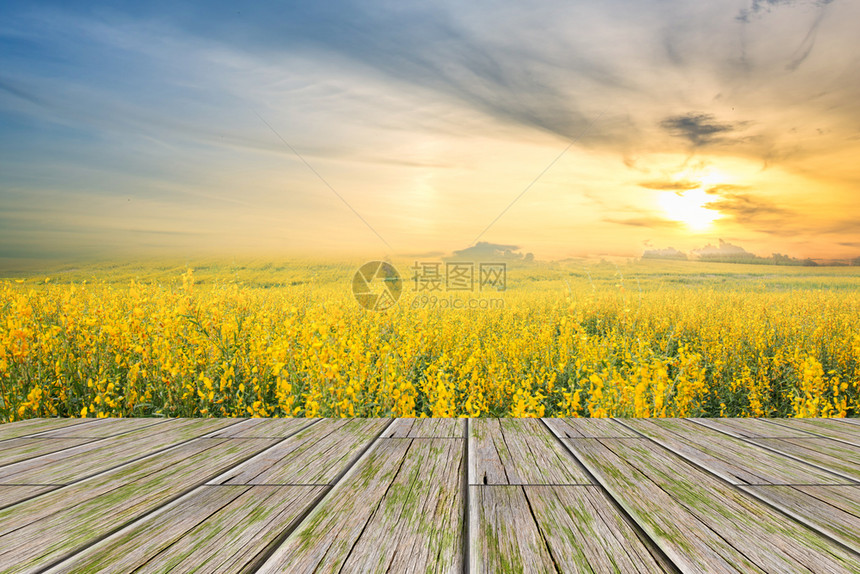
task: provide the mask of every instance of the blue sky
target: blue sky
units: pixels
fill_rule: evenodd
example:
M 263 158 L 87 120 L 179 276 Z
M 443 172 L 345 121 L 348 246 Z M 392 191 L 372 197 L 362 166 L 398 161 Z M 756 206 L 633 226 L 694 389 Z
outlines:
M 577 255 L 639 255 L 644 248 L 671 246 L 685 250 L 724 238 L 765 256 L 776 250 L 803 257 L 854 256 L 860 252 L 857 151 L 860 144 L 860 51 L 852 22 L 860 21 L 860 4 L 847 2 L 756 0 L 732 2 L 472 2 L 396 2 L 258 3 L 251 8 L 229 3 L 87 3 L 5 2 L 0 9 L 0 259 L 157 254 L 227 253 L 290 254 L 384 252 L 406 253 L 463 249 L 564 150 L 560 158 L 481 239 L 517 244 L 543 258 Z M 366 225 L 329 187 L 365 219 Z

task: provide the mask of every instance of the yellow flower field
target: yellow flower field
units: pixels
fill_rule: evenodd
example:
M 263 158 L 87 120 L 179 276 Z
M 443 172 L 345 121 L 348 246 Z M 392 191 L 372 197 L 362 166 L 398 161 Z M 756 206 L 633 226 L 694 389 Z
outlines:
M 860 285 L 856 268 L 817 269 L 682 262 L 614 264 L 581 262 L 510 267 L 503 308 L 460 310 L 416 307 L 406 272 L 411 262 L 400 264 L 405 289 L 398 306 L 383 312 L 365 311 L 354 300 L 349 283 L 358 264 L 204 265 L 194 268 L 118 268 L 104 272 L 71 270 L 53 276 L 0 281 L 0 423 L 31 417 L 180 416 L 401 416 L 643 416 L 860 416 Z

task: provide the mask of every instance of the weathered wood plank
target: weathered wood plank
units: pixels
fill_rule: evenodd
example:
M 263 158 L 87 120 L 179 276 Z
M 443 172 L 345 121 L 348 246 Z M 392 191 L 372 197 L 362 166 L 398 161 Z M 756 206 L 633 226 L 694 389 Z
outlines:
M 464 511 L 462 485 L 464 441 L 456 439 L 393 439 L 380 439 L 365 456 L 324 499 L 261 568 L 259 572 L 423 572 L 458 572 L 462 570 L 462 536 Z
M 39 418 L 0 424 L 0 440 L 30 436 L 38 433 L 52 430 L 63 427 L 75 425 L 88 424 L 94 422 L 93 420 L 81 419 L 45 418 Z
M 543 538 L 547 545 L 554 560 L 563 571 L 637 573 L 666 571 L 654 558 L 629 524 L 596 486 L 525 486 L 524 491 Z M 483 525 L 477 524 L 476 528 L 480 532 Z
M 838 484 L 846 482 L 844 478 L 768 450 L 744 440 L 732 437 L 684 419 L 630 419 L 624 423 L 671 451 L 734 484 Z
M 470 536 L 469 571 L 473 573 L 529 573 L 542 574 L 559 571 L 532 515 L 522 486 L 499 485 L 491 486 L 469 486 L 470 518 L 469 532 Z
M 690 421 L 725 433 L 738 438 L 754 437 L 769 438 L 797 437 L 802 438 L 812 438 L 810 434 L 802 430 L 776 424 L 773 419 L 747 418 L 689 418 Z
M 459 439 L 429 439 L 413 441 L 397 474 L 344 564 L 343 572 L 402 572 L 407 571 L 462 572 L 462 536 L 465 511 L 462 488 L 465 440 Z
M 37 438 L 105 438 L 119 435 L 140 429 L 163 423 L 169 420 L 165 418 L 104 418 L 102 419 L 92 419 L 88 424 L 82 425 L 65 426 L 55 430 L 51 430 L 39 434 Z
M 832 506 L 850 514 L 855 517 L 860 517 L 860 488 L 851 486 L 794 486 L 793 488 L 811 495 L 823 501 Z
M 378 440 L 365 455 L 343 478 L 261 568 L 258 572 L 278 572 L 289 568 L 296 573 L 324 571 L 318 566 L 329 565 L 329 571 L 335 571 L 347 558 L 351 549 L 397 474 L 408 449 L 413 441 L 409 439 Z
M 210 437 L 231 438 L 286 438 L 320 420 L 315 418 L 306 419 L 294 418 L 267 419 L 261 418 L 252 418 L 250 419 L 237 419 L 238 423 L 212 433 Z
M 577 440 L 565 440 L 565 444 L 580 457 L 583 463 L 603 485 L 616 502 L 635 520 L 640 527 L 683 572 L 705 572 L 714 573 L 763 572 L 715 532 L 705 525 L 637 467 L 630 464 L 599 439 L 581 439 Z M 633 440 L 624 441 L 634 446 L 648 443 L 647 439 Z
M 829 470 L 855 481 L 860 481 L 860 447 L 825 438 L 797 439 L 749 439 L 749 441 L 798 458 L 806 462 Z
M 741 489 L 774 505 L 799 521 L 841 542 L 849 547 L 860 549 L 860 486 L 813 486 L 815 487 L 779 485 L 777 486 L 743 486 Z
M 464 424 L 462 419 L 450 418 L 399 418 L 394 421 L 383 434 L 382 438 L 464 438 Z
M 52 490 L 59 487 L 44 485 L 29 485 L 11 486 L 8 485 L 4 486 L 0 486 L 0 509 L 10 506 L 30 497 Z
M 544 418 L 543 420 L 552 431 L 560 438 L 621 438 L 625 437 L 640 438 L 636 433 L 619 423 L 619 419 L 609 418 Z
M 210 484 L 268 484 L 301 485 L 328 484 L 364 450 L 390 423 L 390 419 L 325 419 L 295 434 L 258 456 L 212 480 Z
M 686 572 L 860 572 L 860 560 L 826 538 L 689 464 L 679 457 L 646 439 L 581 439 L 565 441 L 616 500 L 675 564 Z
M 95 540 L 154 510 L 225 469 L 275 443 L 275 439 L 242 440 L 224 439 L 197 439 L 77 483 L 48 492 L 0 511 L 0 564 L 6 565 L 3 573 L 33 572 L 68 556 Z
M 205 486 L 197 489 L 65 561 L 49 571 L 57 573 L 172 573 L 195 572 L 199 574 L 223 574 L 243 572 L 257 556 L 285 530 L 293 527 L 300 516 L 321 494 L 325 487 L 235 486 Z
M 475 454 L 469 458 L 470 471 L 469 475 L 474 484 L 534 484 L 545 485 L 590 484 L 589 479 L 556 439 L 538 419 L 472 419 L 470 423 L 469 441 L 474 443 L 472 450 Z
M 21 461 L 80 445 L 89 442 L 94 439 L 66 439 L 18 438 L 14 438 L 0 442 L 0 466 L 8 465 Z
M 9 465 L 0 468 L 0 484 L 66 484 L 117 466 L 157 451 L 201 436 L 234 423 L 231 419 L 173 419 L 160 424 L 148 426 L 122 435 L 95 440 L 81 445 Z
M 798 430 L 802 430 L 831 439 L 844 441 L 855 446 L 860 446 L 860 428 L 850 425 L 845 425 L 840 420 L 834 419 L 774 419 L 775 423 L 782 426 Z

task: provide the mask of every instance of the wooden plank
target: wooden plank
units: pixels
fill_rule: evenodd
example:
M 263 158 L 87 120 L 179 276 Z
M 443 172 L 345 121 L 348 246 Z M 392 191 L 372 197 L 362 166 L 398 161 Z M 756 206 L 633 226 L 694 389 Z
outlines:
M 361 453 L 390 423 L 390 419 L 325 419 L 285 439 L 273 448 L 212 480 L 210 484 L 268 484 L 301 485 L 329 484 L 345 468 L 349 466 Z
M 90 442 L 94 439 L 79 438 L 75 439 L 60 439 L 54 438 L 50 439 L 34 438 L 14 438 L 0 442 L 0 466 L 7 465 L 55 452 Z
M 468 485 L 491 484 L 508 484 L 508 479 L 503 462 L 494 439 L 501 436 L 501 427 L 498 419 L 471 419 L 469 423 L 468 450 Z M 501 441 L 500 446 L 507 450 Z
M 525 486 L 524 491 L 542 536 L 555 562 L 561 571 L 634 573 L 667 571 L 654 558 L 631 526 L 596 486 Z M 475 524 L 477 532 L 482 532 L 483 524 Z
M 90 423 L 95 421 L 86 419 L 52 418 L 39 418 L 0 424 L 0 440 L 23 437 L 63 427 Z
M 741 489 L 768 502 L 803 523 L 852 548 L 860 548 L 860 486 L 797 486 L 779 485 L 777 486 L 745 486 Z
M 609 418 L 547 418 L 542 419 L 552 431 L 561 438 L 621 438 L 625 437 L 640 438 L 638 434 L 619 423 L 619 419 Z
M 286 438 L 320 420 L 313 418 L 308 419 L 292 418 L 267 419 L 261 418 L 253 418 L 249 419 L 233 419 L 240 421 L 235 424 L 211 434 L 212 437 L 231 438 Z
M 378 440 L 368 453 L 322 501 L 261 568 L 258 572 L 381 572 L 462 572 L 462 539 L 464 510 L 462 484 L 464 441 L 456 439 L 393 439 Z
M 531 573 L 540 574 L 559 571 L 532 515 L 522 486 L 497 485 L 493 486 L 469 486 L 470 518 L 470 530 L 469 573 Z
M 166 422 L 171 419 L 161 418 L 145 418 L 112 418 L 94 419 L 87 424 L 68 426 L 54 430 L 50 430 L 39 434 L 39 438 L 105 438 L 115 436 Z
M 806 438 L 814 438 L 805 431 L 776 424 L 775 419 L 747 418 L 689 418 L 690 421 L 725 433 L 738 438 L 752 437 L 771 438 L 795 437 Z
M 464 424 L 462 419 L 452 418 L 399 418 L 394 421 L 383 434 L 382 438 L 464 438 Z
M 179 446 L 80 482 L 48 492 L 0 511 L 0 564 L 8 565 L 3 573 L 31 572 L 39 570 L 56 561 L 66 558 L 83 547 L 154 510 L 227 468 L 275 443 L 275 439 L 242 440 L 226 439 L 197 439 Z
M 7 507 L 34 496 L 54 489 L 59 487 L 47 485 L 19 485 L 7 486 L 0 486 L 0 509 Z
M 860 447 L 825 438 L 797 439 L 749 439 L 749 442 L 765 446 L 836 473 L 854 481 L 860 481 Z
M 298 519 L 323 491 L 325 487 L 233 486 L 206 486 L 199 487 L 187 495 L 149 515 L 49 570 L 53 573 L 172 573 L 195 572 L 199 574 L 223 574 L 243 572 L 257 556 L 285 530 L 293 527 Z
M 23 461 L 0 468 L 0 484 L 67 484 L 117 466 L 165 448 L 170 447 L 232 424 L 231 419 L 175 419 L 159 424 L 139 429 L 122 435 L 96 440 L 71 448 Z
M 840 486 L 833 487 L 829 486 L 794 486 L 793 488 L 811 495 L 823 501 L 832 506 L 850 514 L 855 517 L 860 517 L 860 488 L 851 486 L 850 487 Z
M 856 446 L 860 446 L 860 429 L 853 426 L 843 424 L 841 421 L 832 419 L 775 419 L 776 424 L 797 430 L 801 430 L 828 438 L 845 442 Z
M 671 451 L 734 484 L 838 484 L 847 482 L 844 478 L 768 450 L 744 440 L 735 438 L 683 419 L 630 419 L 624 423 Z
M 469 458 L 469 476 L 473 484 L 536 484 L 545 485 L 590 484 L 589 479 L 565 449 L 538 419 L 471 419 L 470 424 L 470 448 L 474 455 Z
M 613 497 L 682 571 L 697 572 L 860 572 L 860 562 L 857 557 L 831 541 L 760 502 L 749 497 L 707 473 L 694 467 L 679 457 L 646 439 L 580 439 L 564 441 L 599 480 Z
M 860 425 L 860 418 L 849 418 L 845 417 L 847 418 L 837 419 L 835 419 L 841 422 L 847 423 L 849 424 Z

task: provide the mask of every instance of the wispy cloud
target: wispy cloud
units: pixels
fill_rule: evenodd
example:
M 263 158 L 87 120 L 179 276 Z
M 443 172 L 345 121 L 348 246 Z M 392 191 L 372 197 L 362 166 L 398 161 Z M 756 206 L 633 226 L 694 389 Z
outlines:
M 267 1 L 239 7 L 224 0 L 176 5 L 163 1 L 118 5 L 100 0 L 81 6 L 10 0 L 0 26 L 0 209 L 47 207 L 10 190 L 48 190 L 62 198 L 129 197 L 150 209 L 183 215 L 164 227 L 153 226 L 104 201 L 77 225 L 106 230 L 97 220 L 118 219 L 126 229 L 176 231 L 191 225 L 202 233 L 281 236 L 289 230 L 302 230 L 301 245 L 313 245 L 325 228 L 332 243 L 359 244 L 355 228 L 349 228 L 315 181 L 255 117 L 257 111 L 364 215 L 373 218 L 398 252 L 446 251 L 458 245 L 420 244 L 414 236 L 444 242 L 455 219 L 465 236 L 474 235 L 467 213 L 494 209 L 497 198 L 537 174 L 548 156 L 606 111 L 541 182 L 540 200 L 554 208 L 522 218 L 523 234 L 509 237 L 528 247 L 530 230 L 571 229 L 570 219 L 607 229 L 605 237 L 619 236 L 617 225 L 656 229 L 670 237 L 680 225 L 660 217 L 649 190 L 683 192 L 700 185 L 695 162 L 719 159 L 780 169 L 799 177 L 780 181 L 794 186 L 839 178 L 839 192 L 820 192 L 839 215 L 832 221 L 807 217 L 795 193 L 781 205 L 775 183 L 765 194 L 759 187 L 709 188 L 714 204 L 741 231 L 830 233 L 834 242 L 852 242 L 836 235 L 854 233 L 843 197 L 859 183 L 857 175 L 835 157 L 850 157 L 857 144 L 859 81 L 855 73 L 857 4 L 825 1 L 750 0 L 740 12 L 735 2 L 636 2 L 611 0 L 607 3 L 510 2 L 434 3 L 343 0 L 287 5 Z M 34 217 L 18 233 L 46 245 L 48 218 Z M 537 203 L 524 203 L 516 207 L 522 215 Z
M 656 190 L 679 191 L 684 191 L 696 189 L 702 186 L 698 182 L 683 180 L 679 181 L 667 180 L 659 180 L 657 181 L 651 181 L 641 182 L 637 185 L 644 188 Z
M 687 140 L 696 147 L 727 141 L 726 136 L 737 131 L 743 124 L 717 121 L 713 114 L 691 112 L 685 114 L 668 117 L 661 121 L 660 126 L 672 135 Z
M 627 226 L 650 228 L 681 228 L 681 223 L 676 221 L 658 217 L 639 217 L 635 218 L 604 218 L 603 221 L 610 223 Z
M 754 17 L 763 15 L 771 11 L 773 8 L 781 6 L 793 6 L 799 4 L 808 4 L 821 7 L 831 3 L 834 0 L 813 0 L 809 1 L 799 0 L 753 0 L 751 4 L 748 8 L 742 8 L 736 17 L 740 21 L 747 23 Z

